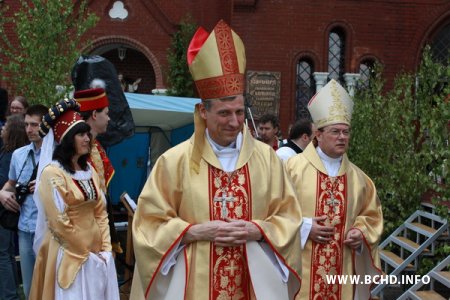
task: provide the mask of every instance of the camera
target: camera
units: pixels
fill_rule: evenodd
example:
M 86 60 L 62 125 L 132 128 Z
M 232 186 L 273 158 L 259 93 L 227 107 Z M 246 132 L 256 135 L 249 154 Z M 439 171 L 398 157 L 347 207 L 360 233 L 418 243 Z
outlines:
M 16 201 L 21 205 L 25 202 L 27 195 L 30 194 L 30 190 L 28 184 L 17 183 L 15 187 L 16 189 Z

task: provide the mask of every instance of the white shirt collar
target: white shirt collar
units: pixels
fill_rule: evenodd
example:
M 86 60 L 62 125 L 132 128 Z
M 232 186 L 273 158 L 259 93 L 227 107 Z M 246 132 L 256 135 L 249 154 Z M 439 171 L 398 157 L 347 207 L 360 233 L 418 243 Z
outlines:
M 239 133 L 235 141 L 230 144 L 231 145 L 226 146 L 222 146 L 213 141 L 209 134 L 208 129 L 206 129 L 206 137 L 218 159 L 219 160 L 224 171 L 229 172 L 234 171 L 240 151 L 242 144 L 243 137 L 242 132 Z
M 339 158 L 334 158 L 330 157 L 326 154 L 323 151 L 319 146 L 317 146 L 317 150 L 319 157 L 323 160 L 325 160 L 331 163 L 341 162 L 343 156 L 337 157 Z
M 337 157 L 339 158 L 334 158 L 330 157 L 324 153 L 320 147 L 319 146 L 316 148 L 319 156 L 322 161 L 327 172 L 329 176 L 335 177 L 338 174 L 341 163 L 343 156 Z
M 239 133 L 235 141 L 233 141 L 230 145 L 226 146 L 222 146 L 218 144 L 210 137 L 208 129 L 206 129 L 206 137 L 208 141 L 211 145 L 213 149 L 213 150 L 216 154 L 220 153 L 225 150 L 237 151 L 239 152 L 242 145 L 242 141 L 243 137 L 242 132 Z

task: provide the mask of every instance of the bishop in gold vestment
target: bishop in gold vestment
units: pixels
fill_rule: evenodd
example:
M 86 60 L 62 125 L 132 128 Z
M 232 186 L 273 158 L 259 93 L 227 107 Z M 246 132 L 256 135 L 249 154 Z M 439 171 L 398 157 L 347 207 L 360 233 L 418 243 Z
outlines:
M 337 177 L 332 177 L 328 175 L 316 151 L 314 144 L 310 143 L 303 153 L 292 158 L 288 161 L 287 170 L 291 176 L 299 199 L 303 216 L 308 217 L 328 216 L 324 224 L 335 227 L 335 232 L 331 242 L 324 244 L 319 244 L 308 240 L 302 252 L 302 274 L 303 282 L 299 299 L 315 299 L 313 295 L 320 295 L 319 299 L 353 299 L 353 285 L 327 284 L 325 275 L 354 275 L 355 261 L 366 263 L 370 270 L 366 270 L 364 274 L 375 274 L 379 266 L 378 242 L 382 231 L 382 222 L 381 207 L 376 192 L 375 186 L 368 176 L 348 160 L 345 154 L 340 168 Z M 361 231 L 364 237 L 363 254 L 358 254 L 343 243 L 346 233 L 352 228 L 356 228 Z M 359 256 L 365 254 L 364 258 Z
M 342 284 L 330 282 L 331 276 L 340 275 L 360 275 L 359 283 L 364 282 L 366 275 L 372 276 L 381 274 L 378 248 L 378 244 L 383 228 L 383 220 L 381 206 L 372 180 L 349 160 L 345 152 L 348 146 L 350 134 L 350 120 L 353 103 L 346 91 L 333 79 L 315 95 L 308 105 L 309 110 L 317 128 L 315 140 L 307 146 L 304 152 L 287 160 L 286 168 L 295 187 L 304 219 L 301 231 L 303 244 L 306 240 L 302 254 L 302 273 L 303 283 L 298 299 L 370 299 L 370 284 L 350 284 L 350 277 L 347 284 Z M 312 226 L 310 230 L 304 227 L 312 219 Z
M 301 215 L 295 193 L 281 162 L 270 147 L 254 139 L 245 125 L 244 86 L 245 55 L 242 40 L 221 20 L 210 34 L 200 28 L 192 39 L 188 53 L 188 63 L 203 102 L 196 107 L 195 118 L 195 132 L 191 139 L 169 150 L 158 159 L 139 198 L 133 224 L 133 234 L 137 268 L 134 274 L 132 292 L 133 299 L 271 299 L 292 299 L 299 290 L 301 260 L 299 230 Z

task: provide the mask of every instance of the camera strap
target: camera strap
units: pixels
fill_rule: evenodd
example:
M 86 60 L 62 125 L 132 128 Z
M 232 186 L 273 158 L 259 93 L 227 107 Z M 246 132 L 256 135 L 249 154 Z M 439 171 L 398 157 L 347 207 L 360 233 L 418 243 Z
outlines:
M 37 169 L 38 165 L 36 164 L 34 154 L 32 149 L 30 149 L 28 153 L 27 158 L 24 162 L 17 178 L 17 182 L 19 182 L 20 177 L 27 163 L 29 157 L 31 157 L 32 162 L 33 166 L 33 171 L 31 176 L 29 180 L 28 179 L 28 183 L 36 178 Z M 33 177 L 34 175 L 34 179 Z

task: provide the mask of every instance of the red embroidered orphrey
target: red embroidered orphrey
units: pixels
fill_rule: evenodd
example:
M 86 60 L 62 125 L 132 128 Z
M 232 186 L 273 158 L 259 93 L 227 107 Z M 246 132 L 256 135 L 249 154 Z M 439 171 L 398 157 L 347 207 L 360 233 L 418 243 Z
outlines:
M 231 173 L 228 173 L 213 167 L 209 165 L 209 172 L 208 176 L 210 201 L 210 220 L 222 220 L 226 217 L 233 219 L 247 220 L 251 220 L 251 199 L 250 178 L 247 165 Z M 250 286 L 249 274 L 246 259 L 245 247 L 218 247 L 211 243 L 210 260 L 210 299 L 250 299 Z
M 332 241 L 325 244 L 312 243 L 311 266 L 310 299 L 341 299 L 341 285 L 337 284 L 328 284 L 326 280 L 326 275 L 337 275 L 342 274 L 343 265 L 344 233 L 346 218 L 346 210 L 347 206 L 346 199 L 347 184 L 346 175 L 335 177 L 331 177 L 325 174 L 318 172 L 317 183 L 317 194 L 315 214 L 316 217 L 325 215 L 327 216 L 326 225 L 334 226 L 335 232 Z

